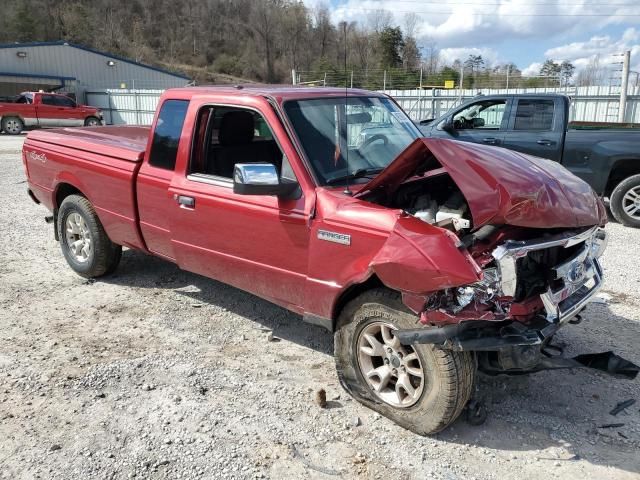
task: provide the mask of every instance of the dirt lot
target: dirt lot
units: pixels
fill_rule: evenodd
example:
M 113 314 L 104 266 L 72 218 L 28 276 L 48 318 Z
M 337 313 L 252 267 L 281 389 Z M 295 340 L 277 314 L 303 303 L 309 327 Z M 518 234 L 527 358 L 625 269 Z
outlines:
M 481 378 L 479 394 L 485 401 L 490 415 L 485 425 L 474 427 L 461 420 L 444 433 L 428 438 L 416 436 L 351 400 L 339 387 L 333 365 L 331 336 L 321 329 L 302 323 L 300 318 L 241 291 L 183 271 L 166 262 L 127 250 L 118 271 L 110 278 L 94 282 L 80 278 L 67 267 L 44 217 L 47 212 L 28 198 L 19 152 L 23 138 L 1 136 L 0 147 L 0 330 L 0 478 L 110 479 L 115 478 L 434 478 L 441 479 L 564 478 L 640 478 L 640 379 L 628 381 L 585 370 L 545 372 L 526 377 Z M 570 355 L 611 350 L 640 364 L 640 258 L 637 254 L 640 232 L 610 224 L 611 242 L 604 259 L 607 277 L 601 300 L 589 306 L 582 324 L 569 327 L 558 336 Z M 639 402 L 613 418 L 608 412 L 619 402 L 630 398 Z M 327 409 L 320 409 L 313 400 L 317 388 L 325 388 L 330 401 Z M 597 428 L 612 423 L 625 424 L 616 428 Z

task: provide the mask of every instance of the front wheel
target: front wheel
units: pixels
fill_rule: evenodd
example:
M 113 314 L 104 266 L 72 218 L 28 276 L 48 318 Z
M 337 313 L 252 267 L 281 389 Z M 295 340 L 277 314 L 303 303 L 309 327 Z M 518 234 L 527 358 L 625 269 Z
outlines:
M 617 221 L 624 225 L 632 227 L 640 228 L 640 173 L 627 178 L 618 184 L 613 191 L 610 198 L 610 208 L 613 215 Z
M 474 386 L 476 370 L 475 358 L 469 352 L 456 352 L 429 345 L 402 346 L 393 331 L 402 328 L 415 328 L 417 320 L 405 307 L 396 293 L 385 289 L 376 289 L 365 293 L 349 303 L 340 315 L 334 346 L 338 376 L 344 388 L 360 402 L 415 433 L 427 435 L 439 432 L 454 422 L 461 413 L 471 397 Z
M 108 237 L 92 205 L 86 198 L 79 195 L 70 195 L 64 199 L 60 206 L 57 218 L 57 226 L 62 252 L 69 266 L 78 274 L 87 278 L 93 278 L 112 273 L 116 269 L 121 257 L 122 247 L 112 242 Z
M 95 117 L 89 117 L 85 120 L 84 125 L 87 126 L 97 126 L 101 125 L 101 123 L 99 119 Z

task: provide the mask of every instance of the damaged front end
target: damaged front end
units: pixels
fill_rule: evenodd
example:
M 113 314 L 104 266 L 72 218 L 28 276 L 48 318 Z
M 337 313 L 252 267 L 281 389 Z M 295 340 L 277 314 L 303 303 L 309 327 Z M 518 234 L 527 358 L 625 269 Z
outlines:
M 549 354 L 551 338 L 564 324 L 580 322 L 580 313 L 602 286 L 602 270 L 598 261 L 607 244 L 607 235 L 602 227 L 607 220 L 602 204 L 589 186 L 556 164 L 502 149 L 487 149 L 467 144 L 421 139 L 408 148 L 389 168 L 357 193 L 363 199 L 404 211 L 388 241 L 372 263 L 372 267 L 382 282 L 403 292 L 403 300 L 419 317 L 422 327 L 395 331 L 402 344 L 437 344 L 447 349 L 477 352 L 480 368 L 487 372 L 525 373 L 547 368 L 565 368 L 572 363 Z M 402 273 L 392 279 L 391 272 Z
M 439 291 L 427 297 L 424 309 L 420 313 L 420 322 L 427 327 L 399 331 L 395 334 L 403 344 L 431 343 L 455 350 L 478 352 L 479 367 L 488 372 L 520 373 L 539 370 L 541 364 L 552 365 L 545 351 L 556 331 L 567 323 L 578 323 L 580 312 L 598 291 L 602 284 L 602 271 L 598 260 L 606 246 L 607 238 L 604 230 L 597 226 L 578 232 L 567 232 L 526 240 L 507 240 L 494 247 L 495 239 L 471 248 L 478 263 L 483 265 L 482 279 L 469 285 Z

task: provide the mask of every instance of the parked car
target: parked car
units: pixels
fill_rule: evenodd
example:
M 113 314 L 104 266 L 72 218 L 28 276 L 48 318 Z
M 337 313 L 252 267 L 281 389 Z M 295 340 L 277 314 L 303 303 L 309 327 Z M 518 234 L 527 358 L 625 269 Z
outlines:
M 346 100 L 344 89 L 249 86 L 245 87 L 196 87 L 167 90 L 161 97 L 152 127 L 117 126 L 29 132 L 22 150 L 30 197 L 53 212 L 54 234 L 70 267 L 84 278 L 112 274 L 120 260 L 123 246 L 164 258 L 183 269 L 225 282 L 282 306 L 334 333 L 336 366 L 341 384 L 360 402 L 416 432 L 426 435 L 442 430 L 459 416 L 472 395 L 477 367 L 487 372 L 527 373 L 541 368 L 542 350 L 560 327 L 575 319 L 603 283 L 598 259 L 606 245 L 604 206 L 591 187 L 558 164 L 503 149 L 443 139 L 425 139 L 404 112 L 387 95 L 351 89 Z M 354 126 L 378 129 L 377 134 L 353 145 L 346 134 Z
M 426 137 L 448 138 L 464 141 L 498 146 L 556 161 L 587 182 L 601 196 L 608 198 L 611 212 L 620 223 L 640 228 L 640 128 L 629 124 L 568 123 L 570 104 L 569 98 L 563 95 L 539 94 L 520 94 L 516 95 L 495 95 L 475 97 L 437 119 L 426 122 L 420 127 Z
M 39 127 L 92 126 L 102 125 L 103 121 L 102 113 L 98 108 L 76 104 L 74 100 L 66 95 L 49 93 L 31 92 L 26 92 L 9 102 L 0 102 L 0 129 L 8 134 L 16 135 L 21 133 L 24 129 Z

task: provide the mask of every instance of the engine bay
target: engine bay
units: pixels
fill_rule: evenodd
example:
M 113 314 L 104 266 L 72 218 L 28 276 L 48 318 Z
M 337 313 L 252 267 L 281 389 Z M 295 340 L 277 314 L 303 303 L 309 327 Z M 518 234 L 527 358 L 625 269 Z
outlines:
M 388 201 L 387 206 L 401 209 L 407 213 L 427 223 L 456 232 L 465 233 L 472 229 L 471 214 L 467 202 L 462 193 L 445 170 L 439 168 L 428 172 L 424 177 L 402 184 Z

